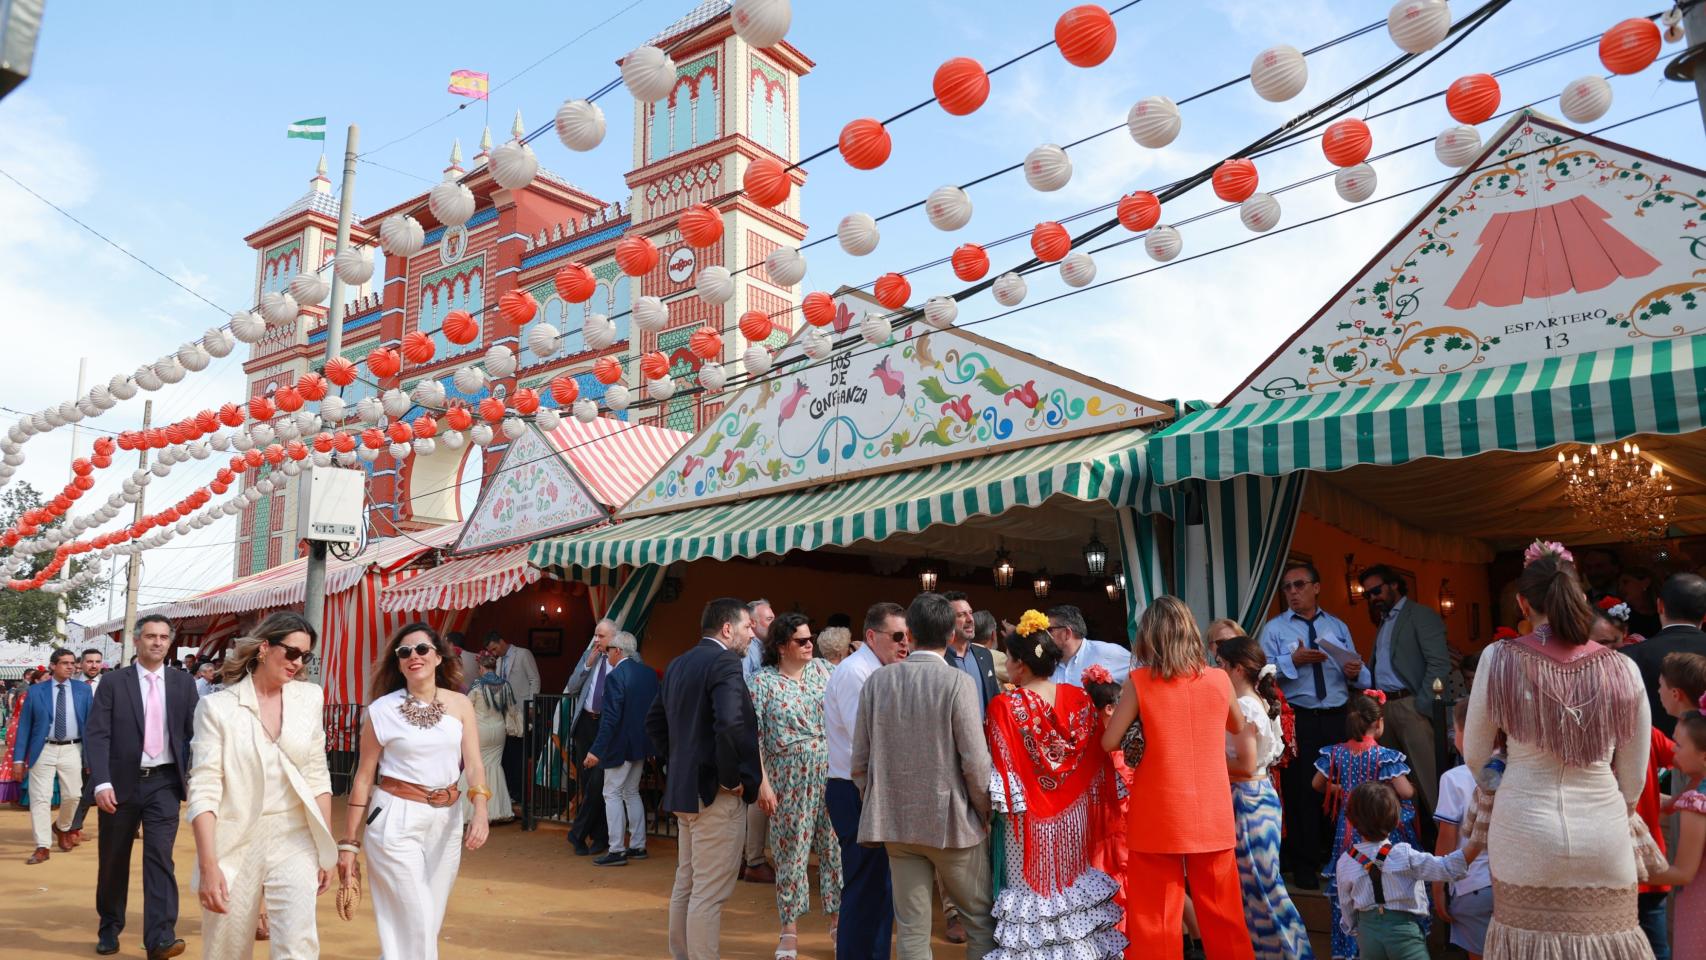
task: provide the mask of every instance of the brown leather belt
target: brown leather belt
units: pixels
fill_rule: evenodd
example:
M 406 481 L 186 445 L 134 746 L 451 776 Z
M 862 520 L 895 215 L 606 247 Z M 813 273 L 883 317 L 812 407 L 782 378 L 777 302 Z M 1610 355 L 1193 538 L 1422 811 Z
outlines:
M 435 808 L 446 808 L 456 803 L 460 796 L 460 789 L 455 785 L 433 789 L 387 776 L 380 776 L 378 786 L 399 799 L 423 803 Z

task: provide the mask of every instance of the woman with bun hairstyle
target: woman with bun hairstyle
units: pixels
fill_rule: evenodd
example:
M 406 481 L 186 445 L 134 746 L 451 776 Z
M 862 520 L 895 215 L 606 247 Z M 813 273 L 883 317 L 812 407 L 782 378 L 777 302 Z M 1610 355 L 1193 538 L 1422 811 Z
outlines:
M 1258 642 L 1242 634 L 1221 641 L 1217 655 L 1232 684 L 1246 726 L 1239 734 L 1226 734 L 1226 755 L 1231 787 L 1237 841 L 1235 847 L 1246 917 L 1256 954 L 1262 960 L 1312 960 L 1313 954 L 1306 928 L 1284 885 L 1279 862 L 1282 809 L 1268 769 L 1286 750 L 1280 727 L 1280 697 L 1276 680 L 1277 668 L 1268 662 Z
M 1088 694 L 1080 687 L 1050 681 L 1063 653 L 1049 635 L 1047 616 L 1029 609 L 1004 641 L 1009 681 L 1014 685 L 990 701 L 986 726 L 992 762 L 990 794 L 998 822 L 993 831 L 997 893 L 991 913 L 996 920 L 997 955 L 1026 958 L 1042 944 L 1054 945 L 1059 955 L 1110 960 L 1120 957 L 1128 941 L 1116 928 L 1121 918 L 1117 880 L 1093 864 L 1105 863 L 1117 808 L 1113 768 L 1108 753 L 1101 746 L 1104 718 Z

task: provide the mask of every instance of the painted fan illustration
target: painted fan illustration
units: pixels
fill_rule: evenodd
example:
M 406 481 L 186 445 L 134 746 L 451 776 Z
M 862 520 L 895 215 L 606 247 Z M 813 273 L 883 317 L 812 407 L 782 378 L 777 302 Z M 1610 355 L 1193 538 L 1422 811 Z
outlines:
M 1526 299 L 1558 296 L 1572 291 L 1584 293 L 1602 289 L 1618 279 L 1645 276 L 1659 267 L 1661 263 L 1608 223 L 1609 214 L 1587 197 L 1580 196 L 1533 210 L 1495 214 L 1477 239 L 1477 253 L 1445 304 L 1459 310 L 1481 305 L 1500 307 L 1516 305 Z

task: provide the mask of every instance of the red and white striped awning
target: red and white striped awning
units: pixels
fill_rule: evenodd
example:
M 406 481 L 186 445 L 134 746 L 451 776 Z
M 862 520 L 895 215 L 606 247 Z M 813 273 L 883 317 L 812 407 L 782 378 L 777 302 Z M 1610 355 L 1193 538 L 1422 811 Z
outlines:
M 558 428 L 546 435 L 555 449 L 565 457 L 588 488 L 599 501 L 610 507 L 621 507 L 661 470 L 692 437 L 691 433 L 602 417 L 587 423 L 565 417 Z
M 527 561 L 530 542 L 487 553 L 449 561 L 384 590 L 379 601 L 384 611 L 468 609 L 500 598 L 540 579 L 542 572 Z
M 183 612 L 196 614 L 237 613 L 300 604 L 305 599 L 307 557 L 302 557 L 181 601 L 177 606 Z M 419 532 L 372 541 L 354 560 L 329 559 L 325 577 L 325 595 L 331 596 L 353 588 L 368 571 L 389 572 L 407 564 L 428 550 L 443 548 L 454 542 L 461 529 L 461 524 L 450 524 Z

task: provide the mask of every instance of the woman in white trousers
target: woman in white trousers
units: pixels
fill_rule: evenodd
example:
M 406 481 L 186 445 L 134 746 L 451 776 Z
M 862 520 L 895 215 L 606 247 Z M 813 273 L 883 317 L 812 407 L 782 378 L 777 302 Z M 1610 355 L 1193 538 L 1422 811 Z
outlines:
M 336 854 L 329 827 L 331 786 L 325 759 L 322 689 L 316 684 L 292 682 L 311 657 L 316 632 L 300 615 L 286 612 L 271 615 L 225 659 L 225 688 L 200 700 L 196 713 L 188 814 L 195 837 L 198 864 L 193 883 L 203 908 L 203 957 L 218 960 L 252 957 L 258 916 L 264 907 L 270 918 L 270 955 L 273 960 L 309 960 L 320 956 L 314 899 L 327 888 Z
M 413 623 L 400 628 L 374 670 L 368 690 L 377 697 L 368 707 L 362 730 L 360 764 L 352 783 L 345 836 L 337 845 L 339 878 L 345 887 L 359 883 L 358 853 L 365 852 L 372 883 L 373 906 L 383 960 L 437 960 L 439 934 L 460 861 L 462 842 L 471 850 L 482 846 L 488 836 L 488 789 L 473 708 L 461 689 L 461 664 L 446 641 L 427 624 Z M 464 837 L 458 786 L 459 766 L 465 769 L 474 811 Z

